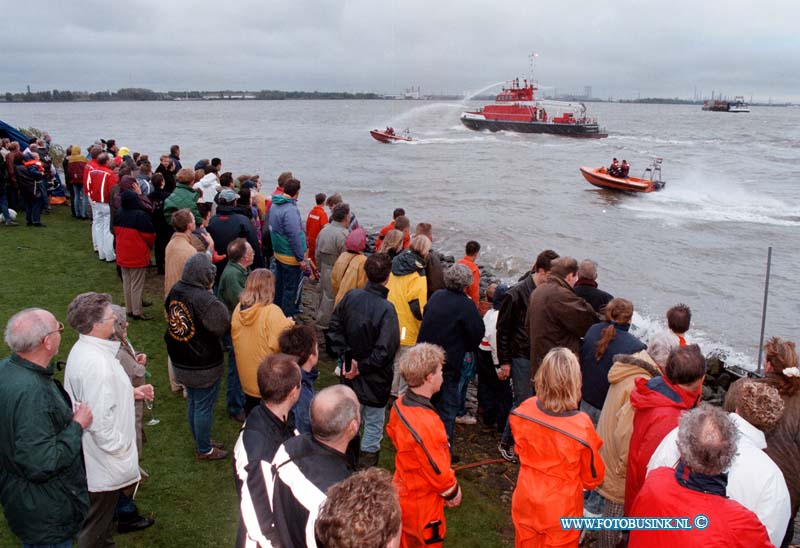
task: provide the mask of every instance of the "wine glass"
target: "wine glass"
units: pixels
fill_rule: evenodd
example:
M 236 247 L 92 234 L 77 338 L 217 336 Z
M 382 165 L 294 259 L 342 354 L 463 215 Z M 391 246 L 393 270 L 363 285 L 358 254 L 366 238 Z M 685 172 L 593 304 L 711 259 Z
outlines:
M 160 422 L 160 420 L 154 417 L 153 407 L 154 403 L 153 400 L 145 400 L 145 405 L 150 412 L 151 419 L 145 424 L 151 426 L 158 425 Z

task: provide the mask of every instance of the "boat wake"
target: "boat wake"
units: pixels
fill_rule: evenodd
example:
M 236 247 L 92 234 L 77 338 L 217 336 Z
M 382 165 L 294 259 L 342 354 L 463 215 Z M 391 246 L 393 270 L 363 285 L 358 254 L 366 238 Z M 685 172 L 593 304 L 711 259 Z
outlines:
M 635 211 L 642 218 L 661 219 L 669 223 L 680 224 L 700 221 L 705 222 L 722 222 L 747 223 L 793 227 L 800 227 L 800 206 L 791 205 L 779 199 L 747 191 L 733 183 L 714 182 L 705 177 L 698 177 L 667 183 L 666 191 L 649 196 L 647 200 L 631 200 L 620 203 L 619 208 Z

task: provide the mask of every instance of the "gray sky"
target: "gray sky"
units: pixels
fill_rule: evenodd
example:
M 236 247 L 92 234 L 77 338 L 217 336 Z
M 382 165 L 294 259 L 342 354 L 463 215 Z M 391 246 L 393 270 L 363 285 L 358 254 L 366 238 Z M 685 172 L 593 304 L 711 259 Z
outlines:
M 794 1 L 692 0 L 655 1 L 521 0 L 512 1 L 332 0 L 146 0 L 69 2 L 45 0 L 32 9 L 25 2 L 5 2 L 0 20 L 3 54 L 0 64 L 0 91 L 55 89 L 90 90 L 145 87 L 157 90 L 215 89 L 260 89 L 399 92 L 406 87 L 420 84 L 423 93 L 461 93 L 528 73 L 528 53 L 539 52 L 535 76 L 541 85 L 556 87 L 559 92 L 579 91 L 591 84 L 595 97 L 692 97 L 696 91 L 707 96 L 713 90 L 747 98 L 800 101 L 800 33 L 794 28 L 800 20 L 800 4 Z

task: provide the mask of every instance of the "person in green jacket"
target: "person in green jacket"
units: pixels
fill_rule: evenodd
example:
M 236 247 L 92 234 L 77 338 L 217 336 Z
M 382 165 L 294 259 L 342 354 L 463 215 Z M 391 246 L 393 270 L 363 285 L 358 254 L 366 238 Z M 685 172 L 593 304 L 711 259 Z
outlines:
M 253 248 L 245 238 L 237 238 L 228 244 L 226 252 L 228 262 L 220 278 L 218 289 L 218 296 L 225 304 L 231 316 L 238 302 L 245 285 L 250 271 L 249 267 L 253 264 L 255 256 Z M 245 416 L 245 397 L 238 374 L 230 329 L 223 337 L 223 346 L 228 355 L 228 368 L 226 396 L 228 413 L 230 417 L 239 422 L 244 422 Z
M 167 223 L 171 223 L 172 215 L 175 211 L 185 208 L 189 209 L 193 213 L 197 227 L 202 226 L 202 218 L 199 213 L 197 203 L 202 194 L 192 188 L 194 181 L 194 171 L 188 168 L 182 168 L 176 175 L 176 187 L 165 201 L 163 209 L 165 218 Z
M 0 498 L 9 527 L 25 546 L 45 545 L 63 548 L 72 547 L 72 538 L 79 530 L 90 507 L 82 456 L 82 433 L 94 420 L 87 404 L 78 403 L 73 411 L 70 403 L 53 378 L 54 367 L 51 361 L 58 351 L 64 326 L 49 312 L 43 309 L 31 308 L 17 313 L 9 320 L 5 332 L 5 341 L 14 353 L 0 363 Z

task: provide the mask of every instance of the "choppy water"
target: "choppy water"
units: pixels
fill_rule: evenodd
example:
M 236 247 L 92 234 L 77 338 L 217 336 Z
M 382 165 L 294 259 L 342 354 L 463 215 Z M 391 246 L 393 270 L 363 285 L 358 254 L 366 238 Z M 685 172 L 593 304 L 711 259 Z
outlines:
M 733 362 L 753 367 L 756 360 L 767 246 L 774 246 L 767 332 L 796 340 L 800 337 L 800 298 L 797 291 L 800 257 L 800 108 L 755 108 L 748 114 L 702 112 L 699 106 L 590 104 L 590 114 L 598 115 L 611 136 L 602 140 L 576 140 L 553 136 L 471 132 L 458 123 L 462 103 L 379 101 L 285 101 L 277 102 L 215 102 L 0 105 L 0 118 L 15 125 L 48 128 L 57 143 L 87 145 L 99 137 L 117 139 L 118 144 L 156 156 L 178 142 L 188 165 L 202 157 L 221 156 L 226 170 L 256 172 L 269 182 L 287 168 L 303 181 L 301 209 L 310 210 L 314 192 L 341 192 L 364 225 L 377 227 L 390 220 L 392 208 L 404 206 L 413 223 L 425 220 L 434 224 L 435 248 L 458 255 L 466 239 L 478 239 L 484 247 L 480 261 L 512 280 L 531 265 L 538 251 L 549 247 L 579 259 L 589 257 L 599 261 L 601 288 L 634 301 L 639 326 L 647 332 L 658 328 L 667 307 L 682 301 L 692 306 L 694 317 L 689 339 L 729 352 Z M 608 163 L 613 155 L 633 163 L 632 175 L 639 175 L 653 156 L 664 157 L 665 191 L 647 195 L 628 195 L 597 189 L 585 182 L 577 170 L 580 165 L 596 166 Z M 388 125 L 410 128 L 416 142 L 384 146 L 371 139 L 367 130 Z

